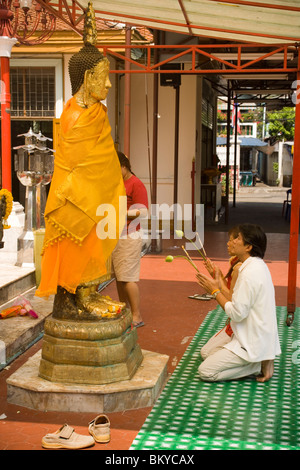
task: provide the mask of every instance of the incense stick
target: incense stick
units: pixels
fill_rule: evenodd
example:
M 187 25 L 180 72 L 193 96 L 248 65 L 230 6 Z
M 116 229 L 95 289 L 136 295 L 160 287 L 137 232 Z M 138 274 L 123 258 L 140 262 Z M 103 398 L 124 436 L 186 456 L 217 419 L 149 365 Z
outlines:
M 207 257 L 207 255 L 201 240 L 199 235 L 197 231 L 196 233 L 197 235 L 201 246 L 204 253 L 205 257 Z
M 200 273 L 200 272 L 196 266 L 188 253 L 185 249 L 183 245 L 182 244 L 182 248 L 185 253 L 193 266 L 196 270 Z

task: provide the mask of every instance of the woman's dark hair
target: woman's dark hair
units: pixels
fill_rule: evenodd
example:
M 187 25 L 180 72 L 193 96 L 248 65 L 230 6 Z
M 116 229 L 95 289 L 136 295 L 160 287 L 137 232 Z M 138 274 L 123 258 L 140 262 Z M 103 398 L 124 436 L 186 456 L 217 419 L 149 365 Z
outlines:
M 259 257 L 263 259 L 264 257 L 267 245 L 267 239 L 266 235 L 263 230 L 259 225 L 246 223 L 238 226 L 239 232 L 243 238 L 244 244 L 252 245 L 252 250 L 251 248 L 250 256 L 255 257 Z
M 117 152 L 120 164 L 120 165 L 125 167 L 131 172 L 132 172 L 130 162 L 126 155 L 123 153 L 119 151 Z

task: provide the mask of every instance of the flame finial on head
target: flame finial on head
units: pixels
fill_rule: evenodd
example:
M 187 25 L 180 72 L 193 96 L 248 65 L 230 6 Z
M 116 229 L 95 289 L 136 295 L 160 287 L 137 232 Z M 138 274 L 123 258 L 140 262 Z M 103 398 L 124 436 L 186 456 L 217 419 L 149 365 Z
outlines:
M 74 54 L 69 61 L 69 72 L 72 89 L 72 95 L 77 93 L 84 81 L 84 75 L 86 70 L 90 70 L 98 64 L 103 59 L 103 55 L 95 45 L 97 37 L 96 23 L 94 11 L 91 2 L 89 2 L 85 17 L 85 23 L 83 37 L 84 45 L 79 52 Z
M 90 44 L 95 45 L 97 41 L 97 32 L 95 14 L 92 4 L 92 2 L 88 2 L 88 7 L 86 11 L 84 24 L 83 39 L 84 44 L 86 45 Z

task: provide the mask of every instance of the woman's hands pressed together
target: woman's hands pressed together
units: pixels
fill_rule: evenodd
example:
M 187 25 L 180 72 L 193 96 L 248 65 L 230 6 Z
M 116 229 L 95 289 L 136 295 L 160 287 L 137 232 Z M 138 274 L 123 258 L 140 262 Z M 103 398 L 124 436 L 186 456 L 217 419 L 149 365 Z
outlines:
M 196 276 L 198 283 L 207 293 L 211 294 L 214 290 L 219 289 L 220 289 L 220 282 L 219 277 L 218 275 L 216 279 L 212 278 L 211 278 L 201 273 L 197 273 Z

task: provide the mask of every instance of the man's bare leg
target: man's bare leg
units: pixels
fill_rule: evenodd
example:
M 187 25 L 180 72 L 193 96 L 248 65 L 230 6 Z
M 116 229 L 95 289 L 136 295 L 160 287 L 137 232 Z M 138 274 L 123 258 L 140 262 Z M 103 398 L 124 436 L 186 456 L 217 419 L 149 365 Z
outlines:
M 125 289 L 125 284 L 124 282 L 116 281 L 117 290 L 118 292 L 119 300 L 126 303 L 128 308 L 130 308 L 129 300 L 128 299 Z
M 274 360 L 265 360 L 267 361 L 262 361 L 261 366 L 261 374 L 255 379 L 259 382 L 265 382 L 269 380 L 270 380 L 273 375 L 274 371 Z
M 120 301 L 127 303 L 131 310 L 133 318 L 133 323 L 136 324 L 142 321 L 140 310 L 140 301 L 139 288 L 137 283 L 133 282 L 127 282 L 117 281 L 117 288 Z

